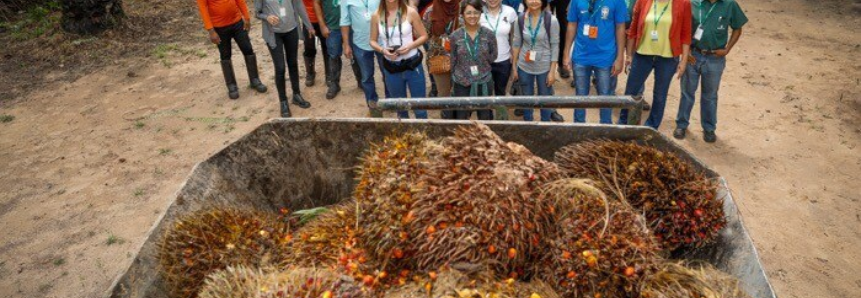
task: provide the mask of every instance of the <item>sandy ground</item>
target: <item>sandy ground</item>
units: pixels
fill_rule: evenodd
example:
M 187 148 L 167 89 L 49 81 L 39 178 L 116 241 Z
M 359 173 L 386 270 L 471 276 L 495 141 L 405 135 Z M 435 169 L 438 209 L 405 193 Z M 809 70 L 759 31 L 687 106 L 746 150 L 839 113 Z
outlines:
M 186 55 L 177 50 L 163 60 L 122 59 L 117 65 L 87 75 L 73 83 L 61 84 L 30 94 L 0 109 L 0 114 L 15 115 L 15 120 L 0 126 L 0 297 L 98 297 L 104 294 L 115 277 L 127 268 L 149 229 L 171 201 L 174 192 L 197 163 L 278 113 L 269 57 L 255 28 L 253 33 L 265 81 L 272 90 L 267 94 L 257 94 L 245 88 L 237 102 L 226 98 L 215 49 L 202 43 L 179 45 Z M 861 207 L 858 177 L 861 173 L 861 57 L 861 40 L 858 4 L 839 6 L 799 0 L 740 1 L 751 20 L 737 49 L 730 55 L 721 94 L 717 144 L 703 143 L 696 110 L 688 139 L 679 142 L 727 178 L 771 280 L 780 297 L 858 297 L 861 292 Z M 304 91 L 314 106 L 308 110 L 293 108 L 296 117 L 363 117 L 367 112 L 350 70 L 345 69 L 343 93 L 333 101 L 325 100 L 322 73 L 315 86 Z M 678 83 L 674 83 L 661 131 L 670 135 L 679 98 Z M 566 82 L 557 84 L 558 94 L 574 94 Z M 242 70 L 241 57 L 235 56 L 237 70 Z M 241 84 L 247 82 L 245 74 L 237 72 Z M 199 50 L 207 56 L 187 54 Z

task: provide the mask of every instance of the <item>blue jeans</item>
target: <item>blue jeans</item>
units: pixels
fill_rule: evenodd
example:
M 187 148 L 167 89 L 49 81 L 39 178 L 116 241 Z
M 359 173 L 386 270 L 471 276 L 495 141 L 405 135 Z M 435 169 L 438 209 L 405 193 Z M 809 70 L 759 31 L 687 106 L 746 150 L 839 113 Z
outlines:
M 409 98 L 422 98 L 426 96 L 426 86 L 424 69 L 420 65 L 414 69 L 398 73 L 390 73 L 385 68 L 383 69 L 386 86 L 392 98 L 407 98 L 407 90 L 409 90 Z M 423 110 L 414 110 L 415 119 L 428 119 L 427 111 Z M 397 111 L 398 118 L 409 118 L 409 111 Z
M 537 75 L 528 73 L 518 68 L 518 83 L 522 86 L 523 95 L 529 96 L 530 95 L 535 95 L 535 88 L 537 84 L 537 96 L 546 96 L 553 95 L 553 91 L 552 87 L 547 86 L 547 77 L 549 72 Z M 540 109 L 540 117 L 541 121 L 548 122 L 553 111 L 553 109 Z M 523 109 L 524 114 L 522 118 L 526 121 L 534 121 L 533 113 L 533 109 Z
M 653 102 L 649 117 L 644 124 L 658 130 L 661 123 L 665 109 L 668 92 L 670 86 L 677 69 L 679 61 L 679 57 L 670 58 L 666 58 L 658 56 L 646 56 L 635 53 L 632 64 L 625 91 L 626 95 L 635 95 L 640 92 L 653 69 L 655 74 L 655 85 L 653 89 Z M 623 109 L 620 113 L 620 123 L 627 123 L 627 109 Z
M 681 80 L 681 100 L 676 120 L 676 126 L 680 129 L 687 129 L 689 124 L 690 114 L 695 102 L 695 94 L 700 83 L 701 85 L 701 100 L 700 104 L 701 124 L 704 131 L 712 132 L 716 130 L 718 93 L 722 75 L 726 65 L 726 61 L 725 57 L 719 57 L 703 55 L 698 52 L 693 52 L 693 56 L 696 60 L 696 65 L 688 65 L 684 74 Z
M 360 48 L 354 44 L 351 44 L 354 56 L 358 64 L 361 71 L 361 83 L 364 94 L 369 107 L 374 107 L 379 98 L 376 88 L 374 76 L 374 63 L 375 57 L 378 62 L 379 67 L 382 69 L 381 61 L 382 55 L 372 51 L 367 51 Z M 390 98 L 389 90 L 385 90 L 386 98 Z
M 574 64 L 575 88 L 576 96 L 584 96 L 589 95 L 591 83 L 592 75 L 596 77 L 596 87 L 598 95 L 612 95 L 614 90 L 613 80 L 614 78 L 611 74 L 612 67 L 603 68 Z M 612 109 L 605 108 L 600 110 L 600 124 L 612 124 Z M 585 122 L 586 118 L 586 109 L 574 109 L 574 122 L 581 123 Z
M 340 57 L 343 53 L 343 48 L 342 43 L 343 41 L 341 32 L 339 27 L 335 29 L 330 31 L 329 37 L 326 40 L 326 45 L 328 54 L 330 58 L 336 58 Z

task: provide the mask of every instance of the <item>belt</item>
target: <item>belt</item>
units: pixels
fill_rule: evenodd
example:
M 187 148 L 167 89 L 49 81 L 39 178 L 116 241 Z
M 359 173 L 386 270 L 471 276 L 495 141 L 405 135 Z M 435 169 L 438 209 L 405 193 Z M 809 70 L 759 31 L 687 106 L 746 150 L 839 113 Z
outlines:
M 693 47 L 692 45 L 691 50 L 707 56 L 710 55 L 714 55 L 714 50 L 704 50 L 697 47 Z

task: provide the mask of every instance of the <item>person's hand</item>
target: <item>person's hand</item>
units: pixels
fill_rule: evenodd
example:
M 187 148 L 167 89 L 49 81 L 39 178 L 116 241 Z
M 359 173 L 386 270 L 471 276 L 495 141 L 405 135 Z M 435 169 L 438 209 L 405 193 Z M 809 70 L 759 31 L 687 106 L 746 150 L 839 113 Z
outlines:
M 249 21 L 244 21 L 243 28 L 244 31 L 246 31 L 250 30 L 251 22 Z
M 613 77 L 614 76 L 618 76 L 623 70 L 625 63 L 625 59 L 623 58 L 618 58 L 614 63 L 611 72 Z
M 546 82 L 547 87 L 552 87 L 556 80 L 555 75 L 556 72 L 554 71 L 550 71 L 548 74 Z
M 382 54 L 383 54 L 385 58 L 391 61 L 397 59 L 398 55 L 398 54 L 390 49 L 386 48 L 383 48 Z
M 322 36 L 325 38 L 329 38 L 330 31 L 326 25 L 324 25 L 321 21 L 320 26 L 320 28 Z
M 310 36 L 310 37 L 314 37 L 316 34 L 316 32 L 314 28 L 312 27 L 308 27 L 307 30 Z
M 563 58 L 563 68 L 568 71 L 572 71 L 573 66 L 572 68 L 571 58 L 570 57 L 567 57 Z
M 266 18 L 266 19 L 269 24 L 273 26 L 277 26 L 280 21 L 280 20 L 277 16 L 271 15 Z
M 724 57 L 728 55 L 729 54 L 729 50 L 725 49 L 721 49 L 717 50 L 714 50 L 713 52 L 714 56 L 719 57 Z
M 519 79 L 519 76 L 516 67 L 512 67 L 512 69 L 511 76 L 510 76 L 512 81 L 516 83 Z
M 343 44 L 343 53 L 345 56 L 347 58 L 351 60 L 353 59 L 353 55 L 352 50 L 350 46 L 345 44 L 344 46 Z
M 209 32 L 209 37 L 210 41 L 214 44 L 220 44 L 221 42 L 220 36 L 215 31 L 214 29 L 211 29 L 207 32 Z
M 626 59 L 624 63 L 625 67 L 625 73 L 628 74 L 629 74 L 631 70 L 632 60 L 633 59 Z
M 407 46 L 402 46 L 396 50 L 395 54 L 400 55 L 405 55 L 409 53 L 412 49 L 411 47 Z
M 680 81 L 686 70 L 687 63 L 681 62 L 680 62 L 677 69 L 677 79 Z

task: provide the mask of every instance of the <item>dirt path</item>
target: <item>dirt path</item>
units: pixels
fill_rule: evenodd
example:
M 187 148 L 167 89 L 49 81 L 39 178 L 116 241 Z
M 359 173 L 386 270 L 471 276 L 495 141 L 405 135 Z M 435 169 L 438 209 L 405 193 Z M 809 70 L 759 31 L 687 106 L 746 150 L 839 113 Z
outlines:
M 14 121 L 0 124 L 0 247 L 0 297 L 98 297 L 106 291 L 112 281 L 131 261 L 145 234 L 165 208 L 193 165 L 278 113 L 274 92 L 260 96 L 244 88 L 240 101 L 226 100 L 215 50 L 200 44 L 180 45 L 162 60 L 140 61 L 129 59 L 75 81 L 34 93 L 0 112 L 16 116 Z M 779 297 L 855 297 L 861 290 L 861 253 L 861 205 L 857 178 L 861 173 L 861 58 L 858 5 L 837 6 L 816 1 L 788 0 L 741 1 L 751 20 L 739 47 L 730 57 L 721 94 L 718 144 L 702 143 L 700 126 L 692 124 L 688 139 L 679 142 L 727 177 Z M 344 94 L 332 101 L 324 100 L 321 74 L 316 86 L 304 91 L 315 107 L 309 110 L 293 109 L 296 117 L 361 117 L 367 113 L 350 71 L 345 71 Z M 273 91 L 270 60 L 255 29 L 253 33 L 265 80 Z M 678 85 L 674 82 L 662 132 L 670 134 L 678 101 Z M 574 93 L 566 84 L 558 83 L 559 94 Z M 239 73 L 240 82 L 246 82 L 246 75 Z M 700 120 L 695 110 L 694 124 Z

